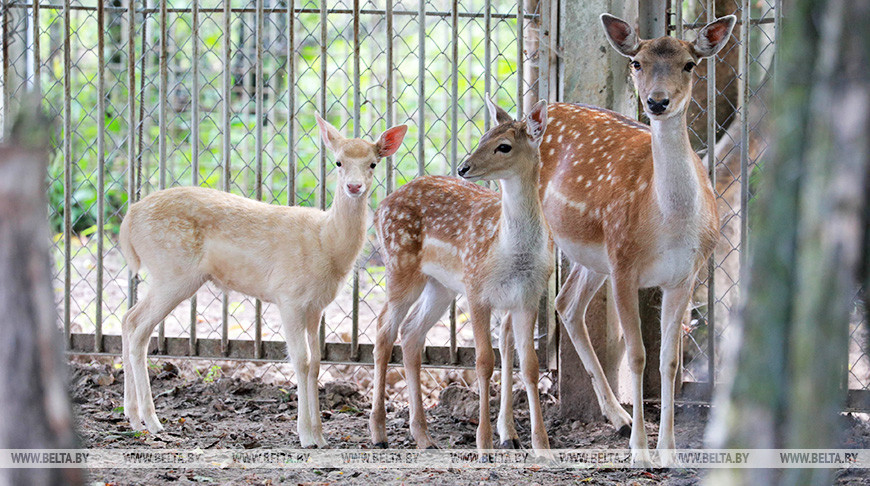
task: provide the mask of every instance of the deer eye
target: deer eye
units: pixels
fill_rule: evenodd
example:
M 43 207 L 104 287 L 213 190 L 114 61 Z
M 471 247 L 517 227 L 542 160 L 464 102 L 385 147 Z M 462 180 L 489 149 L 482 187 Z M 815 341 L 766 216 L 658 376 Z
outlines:
M 373 169 L 376 167 L 376 163 L 372 163 L 371 165 L 370 163 L 370 168 Z
M 336 165 L 337 167 L 341 167 L 342 165 L 343 164 L 339 161 L 336 161 Z
M 632 68 L 639 71 L 641 68 L 641 64 L 637 61 L 632 61 L 631 64 Z
M 696 65 L 694 62 L 689 62 L 684 66 L 684 70 L 687 72 L 691 72 Z
M 506 144 L 501 144 L 496 147 L 496 152 L 499 152 L 506 153 L 510 152 L 512 148 L 510 145 Z

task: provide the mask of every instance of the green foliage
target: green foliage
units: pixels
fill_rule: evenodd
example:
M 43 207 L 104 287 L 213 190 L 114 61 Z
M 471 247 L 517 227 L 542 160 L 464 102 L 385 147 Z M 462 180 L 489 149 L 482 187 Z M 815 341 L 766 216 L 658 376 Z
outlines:
M 73 68 L 70 74 L 71 94 L 69 116 L 72 133 L 57 132 L 55 159 L 49 171 L 50 221 L 55 232 L 62 232 L 64 215 L 64 144 L 68 145 L 71 173 L 70 212 L 71 232 L 84 237 L 96 232 L 99 161 L 97 155 L 97 139 L 104 139 L 105 211 L 106 233 L 115 234 L 126 209 L 128 172 L 131 168 L 128 151 L 130 130 L 135 134 L 134 160 L 141 161 L 141 195 L 146 195 L 163 186 L 194 185 L 224 189 L 225 160 L 229 162 L 230 191 L 252 197 L 255 193 L 257 156 L 261 156 L 263 200 L 285 205 L 292 189 L 296 205 L 329 206 L 334 186 L 321 175 L 322 160 L 327 179 L 335 172 L 331 153 L 323 156 L 314 116 L 325 94 L 327 110 L 323 115 L 347 137 L 354 135 L 353 115 L 358 107 L 360 137 L 374 140 L 386 127 L 386 76 L 392 76 L 395 84 L 393 101 L 394 123 L 407 123 L 410 129 L 401 149 L 394 158 L 394 184 L 395 188 L 418 176 L 418 145 L 423 143 L 425 173 L 445 174 L 473 148 L 484 127 L 484 51 L 488 41 L 493 53 L 491 80 L 495 98 L 509 110 L 516 102 L 516 19 L 495 21 L 488 39 L 480 19 L 460 19 L 458 77 L 458 128 L 456 160 L 451 149 L 451 91 L 454 65 L 450 56 L 450 22 L 427 17 L 425 104 L 419 107 L 417 57 L 419 51 L 416 18 L 397 16 L 394 35 L 394 70 L 386 73 L 383 16 L 368 14 L 361 16 L 360 77 L 352 80 L 353 38 L 347 14 L 329 13 L 326 94 L 319 89 L 322 64 L 319 37 L 305 32 L 319 32 L 320 13 L 299 13 L 295 20 L 297 40 L 293 86 L 296 107 L 292 147 L 288 139 L 288 80 L 281 27 L 283 14 L 267 13 L 268 36 L 273 44 L 265 50 L 263 60 L 266 90 L 262 149 L 256 145 L 257 120 L 253 92 L 253 36 L 241 36 L 241 21 L 251 27 L 252 16 L 234 13 L 231 32 L 223 32 L 222 13 L 201 24 L 198 39 L 193 39 L 191 13 L 170 12 L 168 44 L 169 89 L 166 94 L 166 119 L 160 127 L 159 18 L 147 15 L 136 27 L 135 113 L 144 108 L 142 132 L 129 122 L 126 36 L 112 29 L 106 39 L 106 117 L 102 135 L 99 126 L 96 47 L 98 30 L 95 17 L 75 10 L 71 14 Z M 40 16 L 44 104 L 58 119 L 64 115 L 63 64 L 53 53 L 58 47 L 55 26 L 64 23 L 61 10 L 46 8 Z M 192 120 L 192 63 L 189 46 L 199 41 L 200 118 Z M 229 153 L 224 153 L 224 106 L 222 79 L 225 68 L 231 71 Z M 386 195 L 383 163 L 377 170 L 373 204 Z M 492 1 L 494 12 L 516 12 L 515 0 Z M 233 55 L 229 67 L 223 66 L 222 51 L 229 37 Z M 480 12 L 482 0 L 461 7 L 470 12 Z M 354 85 L 359 85 L 361 106 L 354 107 Z M 192 173 L 194 153 L 198 155 L 198 173 Z M 199 126 L 198 140 L 193 140 L 192 125 Z M 140 29 L 148 28 L 144 46 Z M 294 175 L 293 188 L 288 188 L 290 173 Z M 145 89 L 140 93 L 139 84 L 144 75 Z M 323 185 L 326 200 L 320 201 Z
M 218 365 L 212 365 L 204 375 L 203 375 L 199 369 L 195 370 L 196 374 L 203 382 L 208 383 L 213 383 L 222 376 L 222 368 Z

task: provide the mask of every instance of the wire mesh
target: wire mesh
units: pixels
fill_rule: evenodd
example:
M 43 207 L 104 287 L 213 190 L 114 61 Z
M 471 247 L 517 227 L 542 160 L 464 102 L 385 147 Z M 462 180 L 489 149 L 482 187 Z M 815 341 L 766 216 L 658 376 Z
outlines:
M 327 208 L 332 202 L 334 167 L 320 141 L 313 114 L 319 112 L 345 135 L 374 139 L 390 125 L 408 123 L 410 130 L 400 151 L 377 171 L 371 208 L 392 190 L 421 174 L 450 174 L 488 126 L 482 95 L 488 90 L 501 106 L 515 106 L 522 94 L 527 104 L 539 94 L 538 81 L 518 68 L 523 51 L 517 36 L 536 35 L 540 14 L 513 0 L 131 0 L 66 0 L 62 5 L 36 0 L 32 4 L 4 1 L 3 111 L 27 89 L 39 89 L 49 112 L 64 121 L 56 127 L 49 183 L 59 315 L 69 337 L 92 334 L 93 351 L 102 351 L 103 337 L 119 336 L 122 315 L 149 287 L 147 268 L 138 279 L 129 274 L 117 244 L 118 226 L 129 204 L 165 186 L 192 185 L 216 188 L 272 203 Z M 225 353 L 234 341 L 254 341 L 252 360 L 261 357 L 265 343 L 282 340 L 280 318 L 275 306 L 207 285 L 170 314 L 158 329 L 157 350 L 165 354 L 176 338 L 189 339 L 189 357 L 207 340 L 219 340 Z M 382 263 L 371 226 L 357 270 L 325 313 L 322 335 L 328 343 L 373 344 L 377 313 L 384 302 Z M 427 344 L 455 348 L 473 344 L 463 299 L 428 336 Z M 344 377 L 365 385 L 370 369 L 356 365 L 356 353 L 349 361 L 324 366 L 322 380 Z M 468 382 L 464 372 L 426 368 L 433 393 L 451 381 Z M 260 373 L 290 379 L 290 366 L 272 362 Z M 232 361 L 212 361 L 230 369 Z
M 714 183 L 720 222 L 720 237 L 709 265 L 699 276 L 692 303 L 692 318 L 684 333 L 684 380 L 715 383 L 722 365 L 715 346 L 733 329 L 731 322 L 738 308 L 745 243 L 751 234 L 748 224 L 748 209 L 752 204 L 757 179 L 763 168 L 763 159 L 767 149 L 763 129 L 763 120 L 767 114 L 764 95 L 772 82 L 775 20 L 778 6 L 774 0 L 751 2 L 743 0 L 690 0 L 672 3 L 671 10 L 675 24 L 671 26 L 672 34 L 694 40 L 694 30 L 719 17 L 734 13 L 738 19 L 730 40 L 715 57 L 715 62 L 706 61 L 694 71 L 696 76 L 693 98 L 688 114 L 688 124 L 691 143 L 698 153 L 704 155 Z

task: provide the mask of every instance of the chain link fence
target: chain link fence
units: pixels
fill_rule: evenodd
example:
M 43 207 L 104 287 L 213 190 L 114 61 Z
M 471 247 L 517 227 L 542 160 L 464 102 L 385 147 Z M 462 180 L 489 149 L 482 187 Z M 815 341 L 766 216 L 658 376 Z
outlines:
M 672 16 L 671 33 L 682 39 L 685 29 L 699 27 L 722 15 L 735 14 L 739 18 L 731 40 L 706 69 L 696 70 L 696 85 L 688 122 L 693 147 L 706 156 L 716 191 L 721 225 L 721 237 L 705 274 L 701 275 L 695 293 L 693 317 L 684 341 L 684 380 L 714 383 L 722 370 L 718 345 L 733 329 L 730 323 L 738 311 L 746 244 L 752 236 L 749 215 L 759 178 L 764 169 L 764 159 L 768 148 L 764 123 L 769 111 L 767 101 L 776 73 L 775 49 L 783 14 L 781 0 L 688 0 L 672 2 L 669 12 Z M 870 404 L 859 392 L 866 392 L 870 383 L 870 357 L 866 354 L 868 335 L 863 303 L 856 297 L 850 325 L 848 385 L 851 392 L 849 408 L 864 409 Z
M 538 36 L 542 13 L 536 1 L 471 0 L 193 0 L 36 0 L 31 3 L 3 1 L 3 120 L 25 90 L 41 90 L 45 107 L 58 118 L 49 181 L 59 315 L 72 353 L 119 354 L 121 317 L 148 286 L 147 270 L 141 281 L 128 273 L 117 243 L 118 226 L 129 204 L 159 189 L 179 185 L 209 186 L 267 202 L 328 208 L 333 196 L 331 158 L 321 145 L 313 114 L 319 112 L 345 135 L 373 139 L 390 126 L 406 122 L 410 128 L 401 150 L 377 169 L 371 207 L 397 187 L 421 174 L 451 174 L 491 123 L 482 99 L 485 92 L 518 114 L 546 92 L 546 83 L 538 83 Z M 159 324 L 151 355 L 207 357 L 206 367 L 239 368 L 271 381 L 290 380 L 277 310 L 271 305 L 207 285 Z M 348 379 L 366 386 L 370 380 L 370 364 L 377 314 L 384 302 L 383 267 L 371 225 L 358 266 L 334 303 L 327 308 L 320 332 L 324 350 L 323 380 Z M 455 369 L 473 367 L 473 343 L 464 300 L 459 299 L 427 339 L 425 378 L 432 400 L 449 381 L 470 382 L 474 374 Z M 387 381 L 401 390 L 403 377 L 394 369 Z
M 720 221 L 720 238 L 706 269 L 699 276 L 693 299 L 692 318 L 684 335 L 684 380 L 715 383 L 722 368 L 717 346 L 733 329 L 731 322 L 738 310 L 741 279 L 747 237 L 751 235 L 748 210 L 751 205 L 767 146 L 763 130 L 767 109 L 764 96 L 773 81 L 775 37 L 779 27 L 780 7 L 777 0 L 762 0 L 751 2 L 743 0 L 688 0 L 671 2 L 669 31 L 676 37 L 694 40 L 694 33 L 687 35 L 689 29 L 697 29 L 719 17 L 733 13 L 738 19 L 730 40 L 718 54 L 695 70 L 696 79 L 688 117 L 690 141 L 697 152 L 705 158 L 715 190 Z

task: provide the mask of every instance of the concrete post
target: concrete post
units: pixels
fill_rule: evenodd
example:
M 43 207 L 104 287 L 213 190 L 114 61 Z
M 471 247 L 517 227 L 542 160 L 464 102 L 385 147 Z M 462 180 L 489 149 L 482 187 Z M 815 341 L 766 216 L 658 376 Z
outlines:
M 559 39 L 561 99 L 567 102 L 577 102 L 601 106 L 635 118 L 637 111 L 636 96 L 629 76 L 627 60 L 608 45 L 599 18 L 601 13 L 608 12 L 632 22 L 637 18 L 637 2 L 629 0 L 592 0 L 581 2 L 563 2 L 560 9 Z M 561 328 L 562 337 L 559 342 L 559 387 L 562 416 L 585 421 L 600 420 L 602 416 L 589 377 L 565 331 Z M 590 338 L 612 387 L 618 394 L 619 370 L 624 350 L 619 324 L 608 298 L 610 286 L 608 281 L 602 288 L 590 304 L 586 317 Z M 569 273 L 566 265 L 563 275 Z

